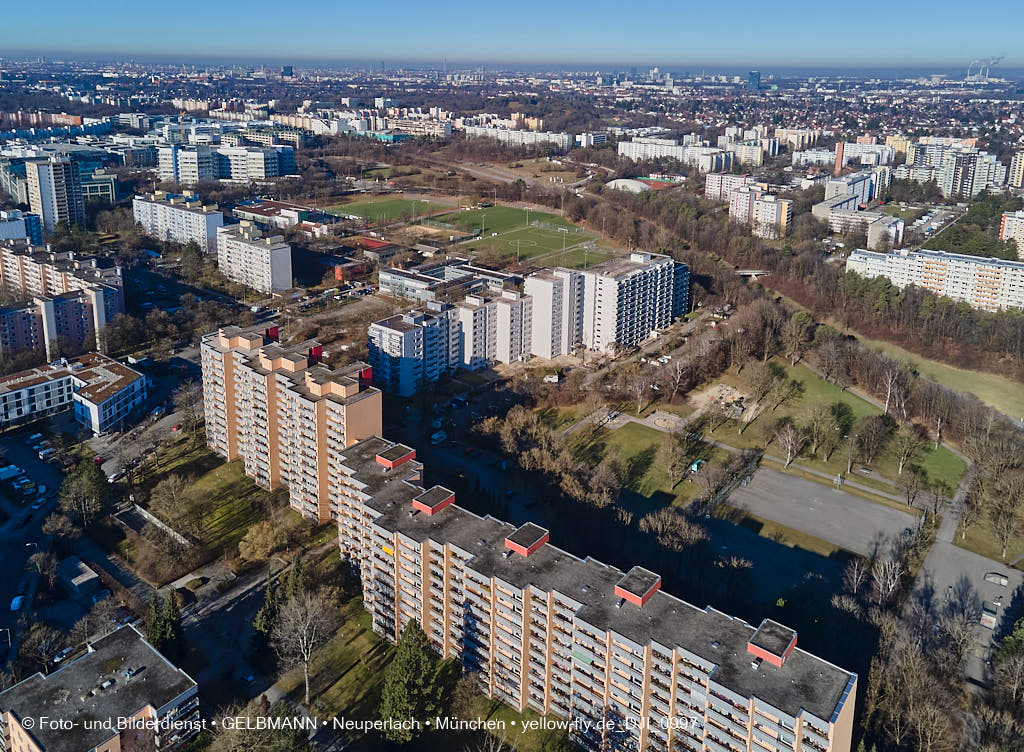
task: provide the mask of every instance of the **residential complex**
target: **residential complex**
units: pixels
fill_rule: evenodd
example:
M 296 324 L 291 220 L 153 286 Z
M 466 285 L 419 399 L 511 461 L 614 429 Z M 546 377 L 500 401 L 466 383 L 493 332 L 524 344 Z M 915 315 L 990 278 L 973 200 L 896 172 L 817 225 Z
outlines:
M 170 144 L 158 147 L 158 172 L 161 180 L 188 185 L 221 179 L 244 183 L 271 178 L 295 173 L 294 147 L 290 145 L 257 146 L 249 145 L 223 145 L 200 144 L 192 145 Z
M 279 235 L 265 236 L 252 222 L 244 221 L 237 225 L 224 226 L 217 229 L 216 245 L 219 270 L 229 279 L 260 292 L 269 293 L 290 289 L 292 285 L 291 247 Z
M 426 385 L 436 382 L 441 376 L 455 371 L 461 361 L 461 343 L 456 309 L 450 304 L 428 302 L 425 310 L 414 310 L 372 323 L 368 330 L 368 361 L 373 370 L 374 382 L 384 390 L 403 396 L 411 396 Z
M 1004 212 L 1002 216 L 999 237 L 1002 241 L 1014 240 L 1016 243 L 1019 257 L 1024 258 L 1024 210 L 1013 212 Z
M 25 422 L 73 408 L 76 421 L 97 435 L 113 430 L 121 430 L 129 419 L 138 414 L 146 399 L 148 381 L 141 373 L 99 353 L 90 353 L 70 360 L 65 359 L 0 378 L 0 426 Z
M 705 195 L 707 199 L 728 201 L 733 190 L 755 184 L 756 180 L 751 175 L 736 175 L 728 173 L 708 173 L 705 177 Z
M 993 311 L 1009 308 L 1024 308 L 1024 263 L 935 251 L 922 250 L 918 251 L 903 250 L 886 253 L 858 250 L 851 253 L 846 265 L 846 269 L 866 277 L 885 277 L 899 288 L 914 285 L 956 301 L 963 301 L 976 308 Z
M 1024 188 L 1024 150 L 1016 152 L 1011 160 L 1008 178 L 1008 185 L 1012 188 L 1019 189 Z
M 83 225 L 85 221 L 85 207 L 78 161 L 65 157 L 54 157 L 47 160 L 33 160 L 25 163 L 27 182 L 28 201 L 32 211 L 40 217 L 45 230 L 52 233 L 58 223 Z
M 628 141 L 620 141 L 617 148 L 619 155 L 638 161 L 666 158 L 672 159 L 691 166 L 704 173 L 730 170 L 734 161 L 734 153 L 700 143 L 680 143 L 678 139 L 661 137 L 638 137 Z
M 229 327 L 202 337 L 201 350 L 207 442 L 214 452 L 229 460 L 242 458 L 246 474 L 263 488 L 287 488 L 291 506 L 303 515 L 323 522 L 329 519 L 331 486 L 334 476 L 334 466 L 341 451 L 355 442 L 381 433 L 381 391 L 369 385 L 373 374 L 367 363 L 355 363 L 336 370 L 320 363 L 323 347 L 312 341 L 285 347 L 274 342 L 276 328 L 264 331 Z
M 487 137 L 512 146 L 529 146 L 545 144 L 551 144 L 560 149 L 567 150 L 573 147 L 574 137 L 568 133 L 562 133 L 511 129 L 486 126 L 467 126 L 463 129 L 468 137 Z
M 498 285 L 509 280 L 496 279 L 493 287 L 482 284 L 453 305 L 430 301 L 426 311 L 414 311 L 370 324 L 368 335 L 369 359 L 374 368 L 375 383 L 384 389 L 407 396 L 456 368 L 475 370 L 499 363 L 509 363 L 535 356 L 550 358 L 573 353 L 579 346 L 607 353 L 635 346 L 688 310 L 689 272 L 687 266 L 663 255 L 635 252 L 626 257 L 609 260 L 584 271 L 561 268 L 546 269 L 527 276 L 520 289 Z M 469 278 L 471 267 L 455 263 L 434 268 L 459 271 L 458 282 Z M 427 282 L 407 273 L 396 275 L 388 284 Z M 381 270 L 382 289 L 387 270 Z
M 792 201 L 780 198 L 761 189 L 749 185 L 733 190 L 729 195 L 729 215 L 732 220 L 751 227 L 752 233 L 759 238 L 774 239 L 784 237 L 790 230 L 793 216 Z
M 427 264 L 408 270 L 397 268 L 381 268 L 378 272 L 380 290 L 386 294 L 423 303 L 441 300 L 453 301 L 461 295 L 478 293 L 499 294 L 503 288 L 522 284 L 523 278 L 517 274 L 489 269 L 473 265 L 466 259 L 455 258 L 436 263 Z
M 184 196 L 160 192 L 135 196 L 133 200 L 133 216 L 147 234 L 160 240 L 184 244 L 194 242 L 205 252 L 216 251 L 217 230 L 223 226 L 223 213 L 214 206 L 204 206 L 196 194 Z
M 903 243 L 905 224 L 903 219 L 879 212 L 861 211 L 854 209 L 839 209 L 833 208 L 828 211 L 825 219 L 828 223 L 830 232 L 843 234 L 857 232 L 865 233 L 868 250 L 881 250 L 885 247 L 891 248 L 898 247 Z
M 24 241 L 0 241 L 0 287 L 24 296 L 25 301 L 0 308 L 0 352 L 27 349 L 43 350 L 51 358 L 65 352 L 98 346 L 102 349 L 102 331 L 108 321 L 124 310 L 121 269 L 105 258 L 82 256 L 71 251 L 57 252 L 29 245 Z
M 8 752 L 115 752 L 138 747 L 137 739 L 154 739 L 149 745 L 161 750 L 177 750 L 192 740 L 203 727 L 199 714 L 198 685 L 190 676 L 174 665 L 148 643 L 134 626 L 128 625 L 86 645 L 84 654 L 65 663 L 48 674 L 36 673 L 0 693 L 0 750 Z M 37 723 L 41 716 L 50 716 L 54 724 Z M 74 728 L 58 725 L 57 721 L 75 723 Z M 154 730 L 154 736 L 142 732 Z
M 571 719 L 572 738 L 586 750 L 663 750 L 850 752 L 857 676 L 797 648 L 797 633 L 767 618 L 756 627 L 709 607 L 698 608 L 661 591 L 661 577 L 637 566 L 625 573 L 592 558 L 580 559 L 551 545 L 547 531 L 529 522 L 519 528 L 491 517 L 482 518 L 454 504 L 454 492 L 439 486 L 426 487 L 415 449 L 373 436 L 336 455 L 330 512 L 338 524 L 340 551 L 361 575 L 364 606 L 370 612 L 374 631 L 395 642 L 408 622 L 418 620 L 436 652 L 477 674 L 486 693 L 515 707 Z

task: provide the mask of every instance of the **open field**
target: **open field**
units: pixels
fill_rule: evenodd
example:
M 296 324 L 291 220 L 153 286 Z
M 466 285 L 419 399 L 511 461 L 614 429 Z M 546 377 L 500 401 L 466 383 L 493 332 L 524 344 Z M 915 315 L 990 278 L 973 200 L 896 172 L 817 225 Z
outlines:
M 1024 416 L 1024 384 L 1013 381 L 1005 377 L 980 371 L 962 369 L 924 358 L 892 344 L 880 341 L 867 339 L 857 334 L 858 339 L 871 348 L 882 352 L 891 357 L 911 363 L 922 374 L 951 389 L 975 395 L 982 401 L 1013 418 L 1019 420 Z
M 785 366 L 788 375 L 803 385 L 803 394 L 774 411 L 768 410 L 763 413 L 741 433 L 736 422 L 730 422 L 709 433 L 709 437 L 738 448 L 764 447 L 767 439 L 764 429 L 768 423 L 784 416 L 790 417 L 799 424 L 810 407 L 820 404 L 830 405 L 837 402 L 846 403 L 855 418 L 880 414 L 881 410 L 850 392 L 842 391 L 802 365 L 794 366 Z M 919 461 L 931 480 L 941 480 L 956 489 L 966 469 L 966 463 L 943 445 L 936 449 L 929 443 L 922 452 Z M 884 452 L 871 468 L 871 475 L 856 471 L 852 478 L 865 485 L 890 493 L 899 493 L 882 478 L 893 482 L 898 476 L 898 462 L 890 453 Z M 802 456 L 796 461 L 809 467 L 834 475 L 846 472 L 846 461 L 840 448 L 828 459 Z M 745 376 L 730 369 L 718 381 L 745 393 L 747 387 Z M 769 444 L 768 451 L 774 454 L 781 453 L 777 447 Z
M 1018 535 L 1007 548 L 1007 556 L 1002 558 L 1002 547 L 992 531 L 991 523 L 987 516 L 984 516 L 968 529 L 966 537 L 962 538 L 963 532 L 962 525 L 958 528 L 953 541 L 955 545 L 990 559 L 1008 564 L 1017 561 L 1014 565 L 1016 569 L 1024 569 L 1024 536 Z
M 496 237 L 485 237 L 465 244 L 460 247 L 469 250 L 477 250 L 487 247 L 498 246 L 503 250 L 507 249 L 518 253 L 520 258 L 524 260 L 556 252 L 561 255 L 563 250 L 571 250 L 582 243 L 593 240 L 595 236 L 582 232 L 566 232 L 543 228 L 525 227 L 501 233 Z M 594 251 L 594 257 L 605 255 L 600 252 Z
M 545 212 L 504 206 L 491 206 L 491 207 L 454 211 L 435 217 L 437 221 L 447 223 L 467 232 L 472 232 L 484 228 L 484 233 L 488 234 L 492 232 L 503 233 L 516 228 L 524 228 L 528 226 L 527 215 L 530 222 L 541 221 L 572 228 L 572 224 L 559 215 Z
M 334 205 L 327 209 L 328 213 L 338 215 L 353 214 L 370 221 L 393 221 L 401 219 L 408 219 L 447 209 L 450 205 L 424 200 L 389 197 L 368 198 L 364 197 L 358 197 L 352 201 Z
M 544 158 L 519 160 L 509 163 L 499 163 L 494 166 L 525 178 L 546 181 L 554 177 L 555 182 L 573 183 L 581 179 L 576 170 L 560 165 L 549 162 Z
M 901 218 L 908 224 L 914 221 L 925 214 L 925 211 L 921 209 L 906 208 L 902 208 L 897 204 L 889 204 L 881 207 L 884 214 Z

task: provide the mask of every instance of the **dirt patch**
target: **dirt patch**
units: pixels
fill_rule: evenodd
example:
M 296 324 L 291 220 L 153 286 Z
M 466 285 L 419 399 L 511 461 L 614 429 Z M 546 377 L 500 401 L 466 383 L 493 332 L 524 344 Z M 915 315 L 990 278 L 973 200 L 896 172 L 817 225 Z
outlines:
M 749 418 L 756 406 L 751 397 L 730 385 L 724 384 L 715 384 L 703 390 L 692 393 L 688 396 L 688 400 L 700 411 L 705 411 L 711 404 L 717 404 L 728 412 L 731 417 L 738 418 L 745 415 Z

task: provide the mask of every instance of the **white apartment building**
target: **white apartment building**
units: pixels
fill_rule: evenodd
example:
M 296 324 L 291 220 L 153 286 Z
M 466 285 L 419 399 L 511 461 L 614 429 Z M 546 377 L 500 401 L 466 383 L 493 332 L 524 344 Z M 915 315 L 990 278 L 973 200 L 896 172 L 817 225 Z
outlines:
M 756 198 L 753 202 L 751 221 L 753 236 L 769 239 L 777 239 L 787 235 L 792 224 L 793 210 L 791 201 L 787 199 L 781 199 L 772 194 L 766 194 Z
M 468 295 L 464 300 L 456 304 L 457 317 L 460 330 L 461 350 L 461 365 L 469 370 L 477 370 L 488 366 L 496 362 L 497 348 L 497 313 L 494 299 L 476 295 Z
M 147 234 L 158 239 L 183 244 L 194 242 L 205 252 L 213 252 L 216 248 L 217 231 L 223 224 L 223 215 L 215 205 L 204 206 L 197 195 L 181 196 L 160 191 L 155 193 L 135 196 L 133 200 L 133 213 L 136 222 L 141 225 Z
M 252 222 L 244 221 L 239 224 L 218 228 L 216 243 L 219 270 L 230 279 L 260 292 L 269 293 L 288 289 L 292 287 L 291 247 L 278 235 L 265 237 Z
M 428 384 L 436 382 L 441 376 L 456 371 L 461 361 L 461 342 L 456 308 L 449 304 L 430 302 L 424 310 L 414 310 L 372 323 L 368 329 L 368 360 L 373 370 L 374 383 L 383 390 L 404 396 L 410 396 Z
M 516 291 L 506 290 L 494 302 L 494 311 L 496 322 L 495 358 L 498 362 L 509 363 L 529 358 L 531 353 L 532 335 L 532 299 Z
M 914 285 L 956 301 L 963 301 L 976 308 L 993 311 L 1009 308 L 1024 308 L 1024 263 L 928 250 L 915 251 L 905 250 L 882 253 L 856 249 L 849 257 L 845 269 L 866 277 L 885 277 L 899 288 Z
M 856 198 L 858 204 L 866 204 L 875 196 L 875 177 L 873 172 L 864 171 L 848 175 L 830 178 L 825 187 L 825 201 L 840 196 L 852 196 Z
M 531 342 L 530 349 L 534 355 L 549 359 L 569 354 L 582 342 L 582 307 L 583 273 L 575 270 L 560 267 L 535 273 L 526 278 L 523 291 L 533 299 Z
M 250 182 L 279 176 L 279 158 L 277 150 L 271 147 L 222 146 L 216 150 L 219 177 L 233 181 L 244 182 Z
M 1006 182 L 1007 168 L 994 155 L 971 148 L 959 149 L 951 148 L 944 153 L 941 164 L 937 170 L 936 175 L 940 189 L 945 197 L 955 197 L 973 198 L 984 190 L 1001 190 Z
M 618 142 L 618 154 L 637 161 L 665 158 L 669 158 L 693 166 L 703 173 L 730 170 L 734 161 L 734 155 L 716 147 L 680 144 L 678 139 L 651 137 L 639 137 L 629 141 Z
M 999 238 L 1004 241 L 1013 240 L 1016 242 L 1018 250 L 1018 257 L 1024 258 L 1024 210 L 1014 212 L 1005 212 L 1002 216 Z
M 80 172 L 78 162 L 67 157 L 53 157 L 47 160 L 36 160 L 25 162 L 29 203 L 32 211 L 40 217 L 44 230 L 52 233 L 59 222 L 83 225 L 85 221 L 85 211 Z
M 728 200 L 731 193 L 736 189 L 754 184 L 756 179 L 749 175 L 738 175 L 727 173 L 708 173 L 705 178 L 705 197 L 711 200 Z
M 521 130 L 470 125 L 464 127 L 465 133 L 468 137 L 488 137 L 508 145 L 523 146 L 529 146 L 550 143 L 561 149 L 568 149 L 572 147 L 574 140 L 572 134 L 561 132 L 552 132 Z
M 161 180 L 189 185 L 193 185 L 204 181 L 215 181 L 218 177 L 218 165 L 216 152 L 208 145 L 185 146 L 174 144 L 158 147 L 158 173 Z
M 653 331 L 669 326 L 672 318 L 674 290 L 674 264 L 671 257 L 643 252 L 635 252 L 626 257 L 612 259 L 582 272 L 583 280 L 583 304 L 582 343 L 590 349 L 613 354 L 616 349 L 632 347 L 647 339 Z

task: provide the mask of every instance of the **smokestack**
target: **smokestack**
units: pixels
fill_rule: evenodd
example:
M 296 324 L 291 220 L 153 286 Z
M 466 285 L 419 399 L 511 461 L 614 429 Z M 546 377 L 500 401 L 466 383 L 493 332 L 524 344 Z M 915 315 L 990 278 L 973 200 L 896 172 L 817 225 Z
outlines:
M 843 170 L 844 164 L 844 152 L 845 142 L 837 142 L 836 147 L 836 159 L 833 172 L 834 176 L 839 176 Z

